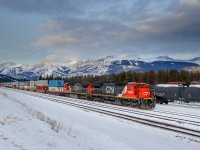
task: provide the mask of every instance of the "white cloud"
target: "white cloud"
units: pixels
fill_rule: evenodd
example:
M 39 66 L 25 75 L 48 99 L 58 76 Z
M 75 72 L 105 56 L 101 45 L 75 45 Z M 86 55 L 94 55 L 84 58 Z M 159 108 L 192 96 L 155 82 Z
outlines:
M 62 16 L 54 18 L 44 23 L 40 27 L 41 37 L 37 39 L 36 46 L 47 48 L 53 53 L 54 48 L 64 52 L 70 52 L 70 55 L 76 58 L 97 57 L 101 55 L 115 55 L 116 53 L 120 55 L 124 54 L 137 55 L 139 58 L 144 52 L 145 56 L 160 55 L 173 55 L 174 51 L 178 55 L 183 55 L 181 54 L 189 55 L 191 50 L 197 53 L 198 49 L 196 47 L 199 45 L 197 41 L 200 39 L 200 35 L 199 31 L 200 21 L 197 14 L 200 13 L 199 1 L 195 0 L 190 2 L 186 1 L 180 1 L 179 3 L 172 2 L 163 9 L 157 9 L 158 4 L 154 3 L 150 3 L 145 6 L 146 9 L 138 10 L 139 12 L 132 11 L 130 8 L 136 8 L 137 6 L 133 7 L 124 7 L 118 10 L 110 6 L 106 8 L 105 13 L 102 9 L 97 11 L 93 10 L 95 15 L 88 15 L 88 17 L 78 16 L 80 17 L 64 17 Z M 141 6 L 137 7 L 142 8 L 145 1 L 143 1 Z M 107 13 L 107 17 L 101 17 Z M 127 10 L 127 12 L 122 12 L 122 10 Z M 112 18 L 111 14 L 116 16 Z M 153 11 L 154 7 L 157 11 Z M 88 13 L 92 13 L 88 9 Z M 117 4 L 116 7 L 120 7 Z
M 54 47 L 59 45 L 74 44 L 76 43 L 77 39 L 72 36 L 74 35 L 64 34 L 55 34 L 57 35 L 52 35 L 44 37 L 40 37 L 36 42 L 36 46 L 49 47 Z

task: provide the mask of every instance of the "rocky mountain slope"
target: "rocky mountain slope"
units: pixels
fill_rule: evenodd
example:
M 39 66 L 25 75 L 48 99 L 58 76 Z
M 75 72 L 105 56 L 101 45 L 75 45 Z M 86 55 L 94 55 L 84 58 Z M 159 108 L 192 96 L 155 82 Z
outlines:
M 6 75 L 0 74 L 0 83 L 3 82 L 12 82 L 19 81 L 23 81 L 23 79 L 16 79 L 12 77 Z
M 156 70 L 154 71 L 163 70 L 168 70 L 173 69 L 180 70 L 193 67 L 198 67 L 200 63 L 200 57 L 197 57 L 193 59 L 189 60 L 177 60 L 166 56 L 162 56 L 148 59 L 147 60 L 137 59 L 119 59 L 109 56 L 96 60 L 78 61 L 67 62 L 65 65 L 56 64 L 46 60 L 40 63 L 33 66 L 18 64 L 10 62 L 1 64 L 0 67 L 0 74 L 8 75 L 15 78 L 22 79 L 27 78 L 25 79 L 30 79 L 30 80 L 38 78 L 40 76 L 44 76 L 51 75 L 64 77 L 68 76 L 68 77 L 72 76 L 93 75 L 101 75 L 106 74 L 119 73 L 123 71 L 143 71 Z

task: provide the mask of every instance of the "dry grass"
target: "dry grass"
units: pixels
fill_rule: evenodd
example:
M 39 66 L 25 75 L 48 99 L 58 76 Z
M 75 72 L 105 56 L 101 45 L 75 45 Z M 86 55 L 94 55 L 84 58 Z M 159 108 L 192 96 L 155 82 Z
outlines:
M 185 70 L 193 72 L 200 72 L 200 66 L 196 66 L 198 67 L 190 67 L 185 69 Z

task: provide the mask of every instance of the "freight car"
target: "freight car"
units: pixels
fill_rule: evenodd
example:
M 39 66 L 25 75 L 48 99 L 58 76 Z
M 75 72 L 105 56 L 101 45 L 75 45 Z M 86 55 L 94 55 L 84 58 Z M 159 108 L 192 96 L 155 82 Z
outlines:
M 159 84 L 153 87 L 154 88 L 156 97 L 158 102 L 163 103 L 173 102 L 177 100 L 188 103 L 193 102 L 200 102 L 200 85 L 187 82 L 186 83 L 168 84 Z

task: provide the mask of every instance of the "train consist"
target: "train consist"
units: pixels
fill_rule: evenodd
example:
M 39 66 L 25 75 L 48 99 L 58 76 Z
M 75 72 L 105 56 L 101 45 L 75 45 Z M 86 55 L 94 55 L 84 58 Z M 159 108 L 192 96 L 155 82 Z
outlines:
M 103 102 L 113 104 L 125 106 L 136 107 L 143 109 L 150 109 L 154 108 L 156 104 L 156 100 L 154 94 L 154 93 L 149 87 L 148 88 L 146 83 L 129 82 L 127 83 L 107 83 L 103 82 L 93 83 L 80 83 L 72 84 L 66 83 L 65 84 L 63 80 L 50 80 L 49 82 L 46 80 L 40 80 L 36 81 L 17 82 L 1 83 L 0 85 L 3 86 L 24 90 L 32 91 L 36 92 L 40 92 L 44 93 L 70 97 L 82 99 L 87 99 L 87 100 Z
M 157 99 L 157 102 L 162 103 L 166 103 L 176 101 L 176 100 L 188 103 L 193 102 L 200 102 L 200 82 L 185 82 L 187 83 L 181 82 L 171 82 L 167 84 L 157 84 L 157 85 L 150 88 L 153 88 L 155 90 L 155 94 Z

